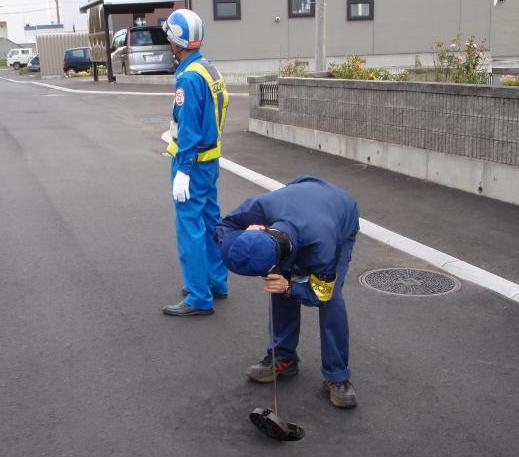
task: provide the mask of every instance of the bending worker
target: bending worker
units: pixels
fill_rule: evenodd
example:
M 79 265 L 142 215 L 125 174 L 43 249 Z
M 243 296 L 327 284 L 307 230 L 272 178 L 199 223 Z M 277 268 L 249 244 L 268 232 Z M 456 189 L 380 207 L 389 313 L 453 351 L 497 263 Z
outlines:
M 201 56 L 200 49 L 204 35 L 204 24 L 196 13 L 186 9 L 179 9 L 172 13 L 163 26 L 176 59 L 179 63 L 176 73 L 176 88 L 173 119 L 177 126 L 177 139 L 173 137 L 167 149 L 173 157 L 171 173 L 173 198 L 176 211 L 176 227 L 177 243 L 184 284 L 182 291 L 184 298 L 180 303 L 166 306 L 162 309 L 165 314 L 176 316 L 209 315 L 213 313 L 213 300 L 227 297 L 227 271 L 213 237 L 216 224 L 220 217 L 220 210 L 217 195 L 217 181 L 219 174 L 219 158 L 221 154 L 221 136 L 224 128 L 229 98 L 223 78 L 213 65 Z
M 272 294 L 274 341 L 276 357 L 275 376 L 292 376 L 298 373 L 298 359 L 297 348 L 299 339 L 301 304 L 318 307 L 320 327 L 322 372 L 324 379 L 324 386 L 333 405 L 345 408 L 356 406 L 355 392 L 350 382 L 348 321 L 342 290 L 359 224 L 357 204 L 346 192 L 323 180 L 313 177 L 301 177 L 281 189 L 248 199 L 219 223 L 217 227 L 217 235 L 222 251 L 223 260 L 230 270 L 241 275 L 266 277 L 265 291 Z M 273 382 L 272 348 L 268 347 L 264 359 L 246 371 L 250 380 L 262 383 Z

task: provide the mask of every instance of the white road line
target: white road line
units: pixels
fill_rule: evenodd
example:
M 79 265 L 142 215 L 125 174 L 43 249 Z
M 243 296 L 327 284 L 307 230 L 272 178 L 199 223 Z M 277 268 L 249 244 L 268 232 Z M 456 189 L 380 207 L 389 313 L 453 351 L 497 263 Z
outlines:
M 1 79 L 18 84 L 31 84 L 47 88 L 64 92 L 73 93 L 97 95 L 131 95 L 154 96 L 173 96 L 175 92 L 143 92 L 121 91 L 113 91 L 89 90 L 73 89 L 54 85 L 35 81 L 21 81 L 3 77 L 0 77 Z M 249 96 L 249 93 L 229 93 L 229 95 L 234 97 Z
M 365 219 L 360 218 L 360 232 L 369 237 L 429 263 L 442 270 L 468 281 L 493 291 L 509 299 L 519 303 L 519 284 L 515 283 L 468 263 L 411 239 L 398 234 Z M 230 172 L 270 191 L 276 190 L 285 186 L 284 184 L 224 158 L 220 158 L 220 167 Z M 169 130 L 163 133 L 162 138 L 165 142 L 169 142 Z

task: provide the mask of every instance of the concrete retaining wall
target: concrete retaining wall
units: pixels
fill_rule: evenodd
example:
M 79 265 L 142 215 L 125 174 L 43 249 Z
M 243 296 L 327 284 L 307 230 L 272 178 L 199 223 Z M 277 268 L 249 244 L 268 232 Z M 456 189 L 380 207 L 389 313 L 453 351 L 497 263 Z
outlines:
M 260 105 L 260 83 L 276 81 L 276 77 L 250 78 L 250 130 L 265 135 L 356 160 L 448 186 L 509 202 L 519 204 L 519 90 L 512 88 L 497 88 L 482 86 L 423 83 L 380 82 L 306 78 L 279 78 L 279 108 L 265 107 Z

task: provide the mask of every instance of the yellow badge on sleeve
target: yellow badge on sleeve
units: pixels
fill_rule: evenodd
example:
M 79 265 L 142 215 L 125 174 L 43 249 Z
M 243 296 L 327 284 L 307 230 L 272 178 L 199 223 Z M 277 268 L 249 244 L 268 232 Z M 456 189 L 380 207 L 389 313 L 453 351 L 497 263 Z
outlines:
M 336 279 L 335 277 L 332 281 L 328 281 L 319 278 L 315 275 L 311 274 L 309 278 L 309 282 L 310 286 L 317 297 L 321 302 L 327 302 L 332 298 Z
M 167 151 L 170 155 L 174 157 L 176 154 L 178 150 L 178 145 L 174 142 L 172 141 L 168 143 Z

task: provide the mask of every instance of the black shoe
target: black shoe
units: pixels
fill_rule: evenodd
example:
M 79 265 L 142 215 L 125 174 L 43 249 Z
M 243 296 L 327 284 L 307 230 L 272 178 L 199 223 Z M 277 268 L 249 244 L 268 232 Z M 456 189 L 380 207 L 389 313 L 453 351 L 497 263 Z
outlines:
M 333 383 L 327 380 L 323 380 L 323 387 L 325 391 L 329 392 L 329 398 L 332 404 L 337 407 L 342 408 L 353 408 L 357 406 L 356 395 L 353 386 L 349 381 L 345 381 L 342 383 Z
M 213 298 L 218 300 L 222 299 L 226 299 L 228 296 L 228 294 L 226 293 L 221 294 L 217 293 L 213 293 Z M 185 287 L 184 286 L 181 290 L 182 296 L 185 297 L 190 293 L 188 289 Z
M 261 383 L 269 383 L 274 381 L 274 375 L 272 367 L 272 356 L 270 352 L 264 359 L 257 364 L 251 366 L 247 369 L 246 374 L 250 380 Z M 298 362 L 276 357 L 276 370 L 275 377 L 283 376 L 288 377 L 298 375 Z
M 169 305 L 165 306 L 162 310 L 164 314 L 172 316 L 178 316 L 182 317 L 186 316 L 205 315 L 210 315 L 214 313 L 214 309 L 199 309 L 191 307 L 183 301 L 175 305 Z

